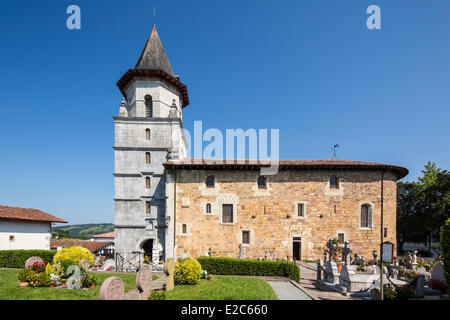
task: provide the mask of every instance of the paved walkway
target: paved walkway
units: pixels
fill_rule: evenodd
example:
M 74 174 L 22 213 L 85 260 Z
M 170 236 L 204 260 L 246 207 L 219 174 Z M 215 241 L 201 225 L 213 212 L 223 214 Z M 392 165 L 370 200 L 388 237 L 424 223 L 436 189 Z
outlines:
M 310 297 L 297 287 L 294 285 L 289 281 L 266 281 L 269 283 L 280 300 L 312 300 Z

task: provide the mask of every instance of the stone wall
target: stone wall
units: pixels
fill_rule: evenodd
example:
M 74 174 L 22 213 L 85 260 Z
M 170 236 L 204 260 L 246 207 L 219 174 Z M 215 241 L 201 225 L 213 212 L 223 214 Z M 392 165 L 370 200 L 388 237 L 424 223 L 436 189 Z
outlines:
M 189 254 L 195 257 L 203 255 L 211 248 L 213 256 L 238 257 L 242 230 L 250 230 L 250 245 L 243 245 L 247 258 L 263 258 L 265 251 L 274 253 L 277 259 L 293 258 L 293 237 L 301 237 L 301 259 L 322 259 L 325 246 L 328 239 L 337 237 L 338 233 L 343 233 L 355 252 L 371 260 L 373 248 L 379 251 L 380 233 L 380 207 L 381 171 L 359 171 L 351 170 L 329 171 L 297 170 L 281 171 L 276 175 L 267 177 L 267 189 L 259 189 L 256 182 L 260 171 L 244 170 L 223 171 L 181 170 L 177 172 L 176 197 L 176 235 L 175 252 L 176 256 Z M 392 174 L 385 174 L 384 189 L 384 226 L 387 230 L 387 236 L 383 240 L 396 243 L 396 176 Z M 360 210 L 363 203 L 372 205 L 372 229 L 360 228 Z M 221 218 L 222 204 L 233 204 L 234 224 L 223 224 Z M 329 189 L 329 177 L 335 173 L 339 178 L 339 189 Z M 205 179 L 208 174 L 215 175 L 215 188 L 205 187 Z M 296 203 L 305 203 L 305 217 L 301 218 L 297 216 Z M 212 208 L 211 213 L 206 213 L 206 203 L 211 203 Z M 186 224 L 186 234 L 182 232 L 183 224 Z

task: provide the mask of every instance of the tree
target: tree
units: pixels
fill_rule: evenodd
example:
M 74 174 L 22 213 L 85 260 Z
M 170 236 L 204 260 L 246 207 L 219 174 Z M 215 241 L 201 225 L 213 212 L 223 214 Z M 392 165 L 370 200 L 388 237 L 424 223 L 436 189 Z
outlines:
M 440 228 L 449 217 L 450 191 L 450 175 L 448 171 L 438 168 L 435 163 L 428 162 L 423 171 L 422 169 L 423 176 L 418 178 L 418 182 L 398 182 L 397 212 L 397 232 L 399 251 L 402 251 L 404 242 L 413 242 L 428 243 L 430 251 L 431 241 L 439 239 L 439 232 Z

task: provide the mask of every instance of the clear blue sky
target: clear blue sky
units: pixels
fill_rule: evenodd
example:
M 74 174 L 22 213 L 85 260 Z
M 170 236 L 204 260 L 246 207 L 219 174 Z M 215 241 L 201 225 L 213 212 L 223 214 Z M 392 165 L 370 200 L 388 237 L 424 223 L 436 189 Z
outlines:
M 450 0 L 393 0 L 265 1 L 210 1 L 117 1 L 21 1 L 3 0 L 0 5 L 1 40 L 0 63 L 1 112 L 0 137 L 0 204 L 37 208 L 75 223 L 114 222 L 113 189 L 113 157 L 114 129 L 112 116 L 117 114 L 122 95 L 114 83 L 130 68 L 134 67 L 153 25 L 153 4 L 157 7 L 157 28 L 174 71 L 188 87 L 191 103 L 184 111 L 184 126 L 192 131 L 194 120 L 202 120 L 204 128 L 280 128 L 280 158 L 285 159 L 309 159 L 332 158 L 332 144 L 339 143 L 339 159 L 381 162 L 402 165 L 411 170 L 406 180 L 415 180 L 427 160 L 435 161 L 439 167 L 449 169 L 450 159 L 449 131 L 450 105 Z M 382 30 L 367 30 L 365 10 L 371 3 L 381 6 Z M 82 18 L 80 30 L 67 30 L 66 25 L 66 8 L 72 4 L 80 5 Z

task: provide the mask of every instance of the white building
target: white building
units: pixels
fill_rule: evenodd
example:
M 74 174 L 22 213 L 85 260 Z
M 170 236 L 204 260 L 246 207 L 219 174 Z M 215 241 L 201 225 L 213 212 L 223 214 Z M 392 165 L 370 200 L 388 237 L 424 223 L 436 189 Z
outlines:
M 108 232 L 110 233 L 106 233 L 95 235 L 91 238 L 88 240 L 92 241 L 96 241 L 105 242 L 103 241 L 110 242 L 114 242 L 114 232 Z
M 49 250 L 53 222 L 64 223 L 68 223 L 66 221 L 36 209 L 32 209 L 6 206 L 0 206 L 0 250 L 33 249 Z

